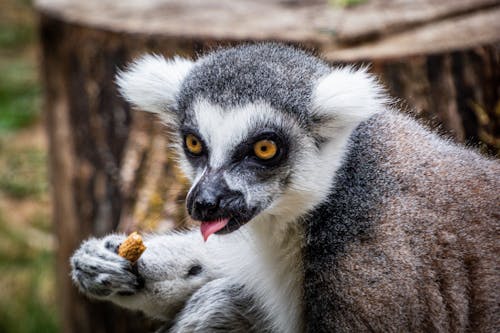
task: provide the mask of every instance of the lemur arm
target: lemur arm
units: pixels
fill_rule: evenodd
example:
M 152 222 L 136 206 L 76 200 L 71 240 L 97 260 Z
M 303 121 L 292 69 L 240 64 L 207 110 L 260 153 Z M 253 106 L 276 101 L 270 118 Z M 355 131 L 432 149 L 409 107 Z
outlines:
M 112 234 L 100 239 L 92 238 L 84 242 L 71 258 L 72 276 L 73 281 L 83 293 L 90 297 L 113 302 L 120 306 L 133 310 L 140 310 L 150 317 L 166 321 L 172 320 L 192 294 L 206 283 L 220 276 L 216 263 L 207 254 L 199 232 L 190 231 L 185 233 L 174 233 L 167 235 L 153 235 L 145 236 L 144 242 L 147 249 L 135 265 L 131 263 L 117 254 L 117 249 L 126 237 L 122 234 Z

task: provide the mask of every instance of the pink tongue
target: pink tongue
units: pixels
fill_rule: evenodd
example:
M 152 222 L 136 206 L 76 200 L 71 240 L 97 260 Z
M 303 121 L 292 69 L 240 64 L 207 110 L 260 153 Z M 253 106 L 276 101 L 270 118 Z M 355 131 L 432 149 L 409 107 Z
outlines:
M 229 221 L 229 218 L 223 218 L 218 220 L 210 221 L 206 221 L 201 223 L 201 227 L 200 228 L 204 239 L 206 242 L 209 236 L 225 227 Z

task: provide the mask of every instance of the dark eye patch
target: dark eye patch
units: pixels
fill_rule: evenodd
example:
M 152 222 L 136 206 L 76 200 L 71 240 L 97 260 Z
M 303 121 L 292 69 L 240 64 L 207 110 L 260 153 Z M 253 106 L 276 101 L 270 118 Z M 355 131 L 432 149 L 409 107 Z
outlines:
M 254 165 L 262 167 L 272 167 L 277 165 L 286 158 L 288 151 L 288 141 L 285 135 L 279 131 L 266 130 L 255 134 L 240 144 L 235 150 L 232 157 L 233 161 L 238 163 L 244 160 Z M 276 144 L 278 151 L 274 157 L 268 160 L 263 160 L 256 157 L 254 151 L 254 144 L 262 140 L 270 140 Z
M 201 265 L 194 265 L 190 267 L 187 274 L 188 277 L 195 276 L 199 275 L 202 271 L 203 269 Z
M 197 129 L 192 127 L 182 126 L 180 129 L 180 136 L 183 143 L 183 148 L 186 156 L 192 165 L 196 166 L 200 166 L 206 163 L 209 153 L 208 147 L 200 134 Z M 193 135 L 199 143 L 203 149 L 199 154 L 194 154 L 187 148 L 186 143 L 186 139 L 189 135 Z

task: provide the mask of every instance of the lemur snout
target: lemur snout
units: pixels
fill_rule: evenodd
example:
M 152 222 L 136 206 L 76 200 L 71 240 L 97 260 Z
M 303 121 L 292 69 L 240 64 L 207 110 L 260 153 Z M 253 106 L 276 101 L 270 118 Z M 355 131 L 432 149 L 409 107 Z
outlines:
M 196 219 L 202 221 L 208 220 L 212 220 L 217 217 L 221 217 L 220 207 L 221 199 L 225 193 L 216 189 L 202 189 L 194 199 L 191 208 L 191 216 Z
M 200 180 L 190 192 L 187 198 L 187 208 L 188 212 L 193 219 L 200 221 L 209 221 L 224 218 L 230 218 L 240 214 L 237 213 L 246 210 L 244 206 L 245 201 L 241 192 L 235 191 L 230 189 L 220 173 L 216 173 L 207 172 Z
M 202 216 L 201 220 L 204 220 L 215 214 L 219 208 L 220 198 L 209 194 L 205 196 L 199 196 L 194 202 L 193 211 Z

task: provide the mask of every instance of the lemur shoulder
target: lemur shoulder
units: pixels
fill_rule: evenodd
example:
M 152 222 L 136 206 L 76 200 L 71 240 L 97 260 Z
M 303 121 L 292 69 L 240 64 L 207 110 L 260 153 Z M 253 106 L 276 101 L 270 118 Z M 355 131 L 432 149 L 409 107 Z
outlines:
M 499 329 L 499 262 L 498 258 L 500 166 L 498 162 L 456 145 L 430 132 L 415 121 L 393 110 L 379 83 L 363 69 L 335 68 L 300 50 L 275 44 L 256 44 L 218 50 L 194 61 L 178 58 L 168 60 L 158 56 L 144 56 L 118 75 L 117 83 L 123 96 L 139 109 L 156 113 L 171 130 L 182 168 L 193 184 L 186 199 L 188 213 L 201 223 L 201 234 L 191 232 L 177 236 L 190 250 L 187 261 L 198 261 L 208 274 L 196 284 L 184 278 L 185 265 L 165 253 L 170 236 L 151 236 L 148 242 L 156 242 L 158 249 L 150 252 L 149 256 L 176 261 L 183 268 L 174 274 L 183 277 L 179 302 L 170 305 L 163 287 L 152 293 L 152 284 L 166 280 L 161 272 L 170 265 L 148 264 L 148 257 L 140 258 L 138 273 L 134 275 L 123 261 L 109 269 L 117 260 L 113 251 L 103 252 L 102 240 L 92 240 L 82 245 L 72 258 L 74 282 L 87 294 L 102 297 L 174 322 L 171 329 L 193 331 L 189 318 L 197 318 L 215 303 L 233 313 L 240 299 L 249 304 L 234 331 L 254 322 L 258 331 L 287 332 L 416 331 L 494 331 Z M 109 279 L 119 279 L 120 289 L 109 288 Z M 106 255 L 115 258 L 108 263 Z

